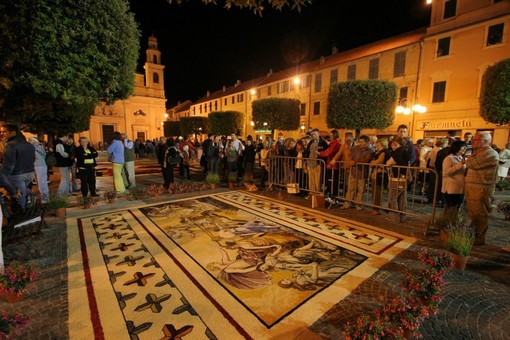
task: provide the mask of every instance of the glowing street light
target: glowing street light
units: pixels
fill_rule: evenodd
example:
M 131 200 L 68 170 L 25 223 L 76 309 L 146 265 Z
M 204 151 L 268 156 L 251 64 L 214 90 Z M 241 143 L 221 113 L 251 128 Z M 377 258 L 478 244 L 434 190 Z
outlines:
M 168 118 L 169 116 L 168 112 L 167 114 L 166 112 L 164 115 L 164 118 Z
M 301 80 L 300 79 L 299 77 L 295 77 L 293 80 L 293 82 L 295 85 L 299 85 Z

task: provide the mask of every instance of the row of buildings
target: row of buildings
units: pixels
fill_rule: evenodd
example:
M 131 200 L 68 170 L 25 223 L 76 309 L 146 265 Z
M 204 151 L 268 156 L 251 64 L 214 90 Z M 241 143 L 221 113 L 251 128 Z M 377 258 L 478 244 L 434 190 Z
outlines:
M 252 125 L 251 104 L 254 100 L 273 97 L 299 99 L 301 112 L 300 127 L 297 131 L 284 131 L 285 136 L 297 138 L 312 127 L 325 131 L 329 130 L 326 123 L 327 99 L 331 85 L 346 80 L 378 79 L 392 81 L 399 86 L 399 104 L 406 110 L 396 114 L 394 124 L 383 130 L 364 130 L 363 133 L 385 136 L 394 134 L 399 124 L 407 124 L 414 140 L 426 137 L 442 137 L 450 130 L 455 130 L 459 136 L 467 132 L 490 131 L 496 144 L 502 147 L 509 139 L 509 127 L 489 123 L 480 118 L 478 99 L 480 94 L 482 77 L 487 67 L 501 60 L 510 58 L 509 30 L 510 24 L 510 0 L 433 0 L 429 27 L 379 41 L 340 53 L 334 48 L 331 55 L 284 70 L 275 72 L 271 70 L 265 75 L 211 92 L 195 102 L 187 101 L 165 111 L 164 102 L 163 66 L 155 37 L 150 38 L 144 75 L 136 75 L 135 95 L 128 100 L 116 103 L 110 107 L 98 107 L 91 123 L 90 136 L 92 140 L 108 141 L 109 134 L 115 130 L 126 131 L 135 139 L 157 138 L 163 134 L 162 123 L 165 119 L 176 120 L 188 116 L 207 116 L 210 112 L 231 110 L 245 113 L 245 135 L 261 137 L 268 131 L 255 131 Z M 341 136 L 349 131 L 341 130 Z

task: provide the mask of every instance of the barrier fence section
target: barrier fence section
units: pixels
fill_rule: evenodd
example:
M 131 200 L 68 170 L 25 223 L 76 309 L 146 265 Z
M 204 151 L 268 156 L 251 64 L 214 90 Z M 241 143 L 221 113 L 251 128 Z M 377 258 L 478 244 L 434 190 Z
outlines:
M 434 223 L 436 211 L 436 205 L 440 197 L 440 175 L 434 169 L 425 169 L 418 167 L 363 163 L 353 165 L 349 162 L 338 161 L 328 168 L 323 159 L 315 159 L 280 156 L 274 156 L 266 161 L 265 169 L 267 172 L 269 187 L 278 187 L 286 189 L 289 193 L 316 194 L 330 196 L 330 209 L 335 203 L 350 206 L 363 206 L 370 207 L 375 211 L 381 210 L 394 213 L 396 221 L 404 221 L 406 216 L 420 219 L 425 221 L 426 227 L 425 234 L 428 234 L 429 228 Z
M 353 165 L 349 162 L 339 161 L 334 164 L 333 170 L 328 178 L 329 183 L 327 192 L 336 200 L 342 201 L 347 205 L 361 205 L 371 207 L 376 211 L 381 210 L 397 213 L 399 218 L 402 222 L 406 215 L 421 218 L 427 217 L 425 234 L 427 234 L 430 226 L 434 223 L 436 211 L 436 204 L 440 196 L 439 185 L 440 177 L 436 170 L 417 167 L 363 163 Z
M 280 156 L 274 156 L 267 160 L 265 168 L 268 173 L 268 179 L 269 187 L 275 186 L 285 188 L 291 193 L 298 193 L 319 194 L 324 195 L 326 188 L 324 184 L 326 181 L 326 165 L 323 159 L 316 159 L 292 157 Z

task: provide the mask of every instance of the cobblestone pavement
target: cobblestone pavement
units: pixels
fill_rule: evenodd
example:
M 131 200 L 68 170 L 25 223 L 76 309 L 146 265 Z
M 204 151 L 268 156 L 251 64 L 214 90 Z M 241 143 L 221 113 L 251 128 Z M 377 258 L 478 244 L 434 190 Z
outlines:
M 510 254 L 502 248 L 510 246 L 510 223 L 497 213 L 492 214 L 487 239 L 487 245 L 475 247 L 464 272 L 452 271 L 446 275 L 445 300 L 441 303 L 439 314 L 426 320 L 421 329 L 425 339 L 510 339 Z M 22 339 L 68 339 L 67 268 L 66 232 L 64 218 L 46 217 L 47 225 L 40 236 L 34 238 L 29 242 L 30 248 L 20 244 L 13 244 L 5 246 L 7 262 L 13 258 L 32 261 L 39 271 L 39 278 L 30 286 L 25 300 L 15 304 L 0 303 L 0 311 L 18 311 L 29 315 L 30 322 L 17 338 Z M 404 224 L 394 223 L 385 220 L 384 215 L 372 216 L 363 211 L 343 210 L 334 207 L 325 211 L 338 216 L 345 217 L 417 238 L 417 242 L 365 281 L 345 299 L 337 304 L 312 325 L 311 330 L 325 339 L 336 339 L 343 338 L 342 327 L 348 320 L 352 320 L 362 312 L 381 305 L 385 300 L 394 296 L 400 292 L 399 283 L 407 269 L 418 268 L 417 253 L 422 247 L 441 249 L 442 244 L 437 235 L 423 236 L 423 221 L 412 220 Z M 270 191 L 262 194 L 283 199 L 287 202 L 309 206 L 310 202 L 301 198 L 281 192 Z M 146 175 L 136 179 L 143 185 L 161 182 L 159 176 Z M 112 178 L 104 178 L 102 186 L 106 189 Z M 498 199 L 510 199 L 510 193 L 506 195 L 498 195 Z M 168 196 L 157 200 L 168 200 Z M 228 339 L 228 335 L 222 338 Z

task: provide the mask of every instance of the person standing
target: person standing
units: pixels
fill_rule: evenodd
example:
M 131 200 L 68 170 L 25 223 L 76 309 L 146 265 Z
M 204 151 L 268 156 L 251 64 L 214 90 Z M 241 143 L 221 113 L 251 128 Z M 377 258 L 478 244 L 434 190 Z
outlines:
M 163 187 L 166 189 L 168 189 L 171 183 L 174 183 L 174 168 L 175 164 L 169 161 L 176 158 L 179 153 L 174 141 L 175 140 L 171 137 L 166 140 L 166 147 L 165 152 L 163 156 L 162 165 L 164 182 Z
M 406 209 L 407 195 L 407 185 L 408 180 L 407 176 L 409 163 L 410 154 L 406 147 L 408 144 L 404 137 L 397 137 L 392 140 L 390 145 L 391 149 L 390 153 L 390 157 L 386 163 L 387 166 L 392 166 L 390 173 L 390 178 L 388 186 L 388 208 L 396 210 L 399 212 L 394 211 L 389 213 L 391 215 L 386 219 L 393 221 L 397 221 L 404 222 L 404 213 Z
M 499 181 L 504 181 L 508 175 L 509 170 L 510 166 L 510 142 L 509 142 L 505 144 L 505 149 L 502 149 L 499 154 L 499 158 L 498 173 Z
M 469 216 L 471 220 L 471 225 L 475 230 L 475 238 L 474 245 L 484 245 L 488 227 L 488 223 L 491 206 L 491 198 L 494 192 L 497 175 L 497 167 L 499 160 L 499 156 L 497 152 L 491 148 L 492 136 L 487 132 L 477 132 L 472 140 L 473 151 L 471 155 L 466 158 L 465 162 L 467 169 L 465 191 L 466 205 Z
M 135 169 L 134 164 L 135 166 L 134 142 L 128 139 L 127 135 L 124 133 L 122 136 L 124 148 L 124 165 L 123 178 L 125 186 L 128 189 L 137 187 L 136 186 Z
M 373 200 L 372 202 L 374 206 L 369 214 L 374 215 L 379 215 L 380 213 L 379 207 L 381 206 L 382 199 L 383 189 L 387 184 L 387 174 L 386 169 L 383 165 L 386 163 L 390 156 L 388 148 L 388 141 L 386 138 L 378 139 L 375 145 L 375 151 L 374 156 L 370 163 L 373 168 L 371 173 L 372 187 L 373 192 L 372 193 Z
M 76 192 L 79 191 L 78 184 L 78 180 L 77 169 L 75 161 L 74 162 L 75 156 L 76 146 L 72 135 L 68 135 L 67 142 L 69 144 L 70 148 L 70 152 L 69 152 L 72 164 L 69 168 L 71 179 L 71 186 L 72 192 Z
M 25 208 L 27 202 L 28 186 L 34 179 L 34 172 L 35 150 L 34 146 L 26 141 L 26 139 L 21 133 L 18 126 L 14 124 L 4 124 L 0 130 L 1 134 L 6 137 L 7 142 L 4 149 L 3 162 L 3 167 L 0 171 L 4 174 L 8 176 L 17 189 L 21 192 L 21 196 L 18 201 L 22 208 Z
M 253 145 L 251 140 L 247 140 L 245 149 L 244 154 L 244 181 L 247 182 L 253 182 L 253 171 L 255 162 L 255 158 L 256 154 L 255 146 Z
M 80 178 L 83 203 L 85 204 L 87 197 L 89 190 L 92 197 L 96 197 L 100 196 L 96 193 L 96 159 L 98 155 L 97 151 L 91 146 L 90 146 L 88 138 L 84 137 L 80 137 L 79 142 L 80 146 L 76 149 L 75 154 L 78 171 L 79 178 Z
M 320 156 L 326 158 L 326 196 L 330 195 L 334 197 L 338 195 L 338 184 L 339 178 L 338 174 L 339 164 L 335 162 L 331 163 L 332 160 L 336 155 L 340 149 L 341 145 L 339 138 L 339 132 L 335 129 L 330 132 L 330 136 L 332 140 L 327 149 L 320 152 Z
M 446 212 L 456 213 L 462 204 L 464 199 L 465 175 L 465 161 L 462 155 L 463 155 L 466 149 L 466 143 L 462 141 L 454 141 L 449 150 L 449 155 L 444 159 L 442 167 L 442 192 L 446 202 Z
M 306 163 L 306 168 L 308 172 L 309 193 L 319 193 L 321 190 L 321 182 L 320 184 L 322 168 L 321 162 L 315 161 L 320 158 L 320 153 L 328 148 L 327 142 L 320 137 L 320 133 L 318 129 L 314 129 L 312 132 L 312 140 L 308 143 L 307 148 L 307 152 L 306 154 L 308 159 Z
M 341 207 L 341 209 L 347 209 L 351 207 L 351 201 L 355 200 L 356 202 L 361 203 L 366 181 L 368 177 L 369 169 L 368 163 L 372 160 L 373 152 L 371 148 L 369 148 L 369 136 L 363 135 L 359 137 L 358 144 L 351 149 L 350 171 L 348 179 L 348 190 L 346 195 L 344 204 Z M 361 206 L 357 205 L 355 210 L 362 210 Z
M 55 150 L 56 166 L 58 167 L 60 175 L 60 182 L 59 187 L 57 191 L 59 195 L 66 195 L 71 192 L 70 183 L 70 172 L 69 168 L 72 166 L 71 151 L 70 146 L 67 141 L 67 137 L 65 135 L 61 134 L 58 139 L 54 143 Z
M 35 157 L 34 168 L 36 176 L 38 189 L 39 190 L 40 198 L 41 203 L 44 204 L 48 203 L 49 195 L 47 176 L 46 151 L 37 138 L 33 137 L 29 137 L 29 142 L 34 146 L 35 150 Z
M 109 159 L 112 163 L 113 176 L 114 184 L 114 190 L 118 193 L 123 193 L 125 190 L 124 182 L 122 176 L 122 172 L 124 165 L 124 145 L 122 141 L 121 133 L 116 131 L 113 135 L 114 139 L 111 144 L 108 148 L 107 151 L 109 155 Z

